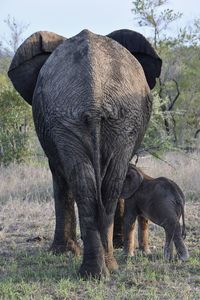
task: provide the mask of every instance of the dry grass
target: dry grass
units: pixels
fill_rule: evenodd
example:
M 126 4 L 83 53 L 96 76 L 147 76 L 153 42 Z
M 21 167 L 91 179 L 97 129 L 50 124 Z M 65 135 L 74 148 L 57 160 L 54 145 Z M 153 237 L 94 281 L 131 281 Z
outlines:
M 0 203 L 2 203 L 0 211 L 0 299 L 186 299 L 200 299 L 200 226 L 199 222 L 200 216 L 200 186 L 199 182 L 200 174 L 200 158 L 195 153 L 192 157 L 171 153 L 164 157 L 173 167 L 150 157 L 141 159 L 139 164 L 147 174 L 154 176 L 164 176 L 174 179 L 180 186 L 186 195 L 186 221 L 188 235 L 186 241 L 191 256 L 188 262 L 182 263 L 175 261 L 170 264 L 163 261 L 162 250 L 164 235 L 162 228 L 151 224 L 150 229 L 150 241 L 152 256 L 143 258 L 140 254 L 126 264 L 121 250 L 115 252 L 120 268 L 120 272 L 112 275 L 109 279 L 98 282 L 94 281 L 83 282 L 76 274 L 81 261 L 74 258 L 69 254 L 65 256 L 55 256 L 47 251 L 52 240 L 55 219 L 54 212 L 54 205 L 52 197 L 51 178 L 50 173 L 46 167 L 20 166 L 13 165 L 6 169 L 0 168 Z M 39 242 L 27 242 L 28 238 L 43 236 L 47 238 Z
M 152 157 L 153 156 L 148 156 L 143 158 L 139 161 L 138 166 L 142 168 L 144 172 L 154 177 L 164 176 L 169 178 L 173 180 L 180 186 L 184 193 L 187 199 L 188 196 L 191 201 L 191 195 L 195 194 L 196 196 L 200 195 L 200 186 L 199 182 L 200 170 L 200 153 L 186 154 L 182 153 L 178 153 L 172 152 L 174 153 L 169 153 L 163 157 L 163 161 L 157 159 Z
M 13 164 L 6 168 L 0 166 L 0 204 L 8 200 L 14 200 L 18 199 L 28 201 L 34 200 L 41 201 L 48 201 L 52 197 L 52 193 L 51 176 L 49 169 L 45 166 L 29 166 L 21 164 L 22 165 L 17 165 Z

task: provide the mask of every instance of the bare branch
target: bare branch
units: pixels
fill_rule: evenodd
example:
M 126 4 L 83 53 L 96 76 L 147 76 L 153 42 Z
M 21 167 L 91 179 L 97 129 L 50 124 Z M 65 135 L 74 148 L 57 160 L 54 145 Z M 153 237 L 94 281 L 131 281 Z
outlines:
M 199 133 L 200 133 L 200 129 L 196 130 L 194 137 L 195 138 L 197 138 Z
M 21 22 L 18 22 L 15 18 L 8 15 L 6 19 L 5 18 L 4 23 L 8 26 L 10 33 L 9 39 L 4 38 L 4 40 L 8 47 L 12 53 L 12 54 L 16 52 L 16 51 L 23 39 L 23 35 L 29 26 L 29 24 L 25 24 Z
M 174 105 L 178 98 L 180 94 L 179 85 L 178 87 L 178 82 L 174 79 L 171 80 L 175 83 L 177 92 L 176 95 L 173 100 L 172 100 L 170 104 L 167 108 L 168 111 L 171 111 L 172 110 Z M 171 98 L 169 95 L 170 99 L 171 101 Z

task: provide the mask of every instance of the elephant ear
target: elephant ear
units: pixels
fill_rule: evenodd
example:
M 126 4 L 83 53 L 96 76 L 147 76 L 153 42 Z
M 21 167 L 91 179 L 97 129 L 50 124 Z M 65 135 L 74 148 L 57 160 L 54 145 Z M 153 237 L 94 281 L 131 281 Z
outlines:
M 37 80 L 37 78 L 41 68 L 47 59 L 59 44 L 60 44 L 66 39 L 61 36 L 51 32 L 44 31 L 40 31 L 33 34 L 23 42 L 16 52 L 9 68 L 8 75 L 16 89 L 25 100 L 31 105 L 32 103 L 32 99 Z
M 127 199 L 131 197 L 139 188 L 143 180 L 143 176 L 141 174 L 134 165 L 130 164 L 129 165 L 128 170 L 126 176 L 123 186 L 122 190 L 121 195 L 122 198 Z
M 137 32 L 131 30 L 125 29 L 121 29 L 123 30 L 118 30 L 106 35 L 110 38 L 118 42 L 119 43 L 132 53 L 140 63 L 142 66 L 150 89 L 153 89 L 156 83 L 156 79 L 160 76 L 161 71 L 162 61 L 146 38 L 141 34 Z

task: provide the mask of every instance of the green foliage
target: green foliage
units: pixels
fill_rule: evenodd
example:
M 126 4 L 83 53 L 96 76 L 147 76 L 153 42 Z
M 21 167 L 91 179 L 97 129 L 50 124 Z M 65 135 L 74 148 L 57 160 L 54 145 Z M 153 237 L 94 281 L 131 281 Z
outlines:
M 4 55 L 0 56 L 0 86 L 1 84 L 1 80 L 3 80 L 2 78 L 2 74 L 6 74 L 7 71 L 10 63 L 11 61 L 11 57 L 7 56 L 2 56 Z
M 168 101 L 167 96 L 165 99 L 161 99 L 156 91 L 155 91 L 151 94 L 153 94 L 153 107 L 151 117 L 148 128 L 145 135 L 142 145 L 139 151 L 139 153 L 144 152 L 142 151 L 147 151 L 151 153 L 161 153 L 167 150 L 169 150 L 173 148 L 172 138 L 171 136 L 167 134 L 164 124 L 164 120 L 168 117 L 166 111 L 163 111 L 162 106 L 166 104 Z
M 176 13 L 171 9 L 166 8 L 167 0 L 136 0 L 132 2 L 133 6 L 132 11 L 139 26 L 147 26 L 153 30 L 150 39 L 163 61 L 162 72 L 157 85 L 156 90 L 159 97 L 154 95 L 154 105 L 152 117 L 145 137 L 144 144 L 145 148 L 154 148 L 158 151 L 165 148 L 167 149 L 177 147 L 183 149 L 194 149 L 200 146 L 196 134 L 200 129 L 200 111 L 199 106 L 200 88 L 198 79 L 199 75 L 200 62 L 199 57 L 200 53 L 199 42 L 199 37 L 200 19 L 195 20 L 187 27 L 178 28 L 176 36 L 169 36 L 168 28 L 178 19 L 182 17 L 181 13 Z
M 20 96 L 11 85 L 8 80 L 5 76 L 1 75 L 0 78 L 0 109 L 1 113 L 0 118 L 0 164 L 8 164 L 14 161 L 19 162 L 24 161 L 27 156 L 30 155 L 31 151 L 29 144 L 29 140 L 33 125 L 32 124 L 31 109 L 28 104 L 23 101 Z
M 154 33 L 153 41 L 154 43 L 154 47 L 157 48 L 157 43 L 159 42 L 160 38 L 160 33 L 165 33 L 165 31 L 171 23 L 180 18 L 182 15 L 180 12 L 176 13 L 171 9 L 163 9 L 163 5 L 167 4 L 167 0 L 136 0 L 131 3 L 133 3 L 133 7 L 132 11 L 138 21 L 138 25 L 141 26 L 147 26 L 153 29 Z
M 167 2 L 167 0 L 137 0 L 132 2 L 134 6 L 135 7 L 131 10 L 138 16 L 139 21 L 138 22 L 140 26 L 150 26 L 154 28 L 158 28 L 159 27 L 163 29 L 167 29 L 168 24 L 176 20 L 181 17 L 182 14 L 178 12 L 179 13 L 173 13 L 175 12 L 171 9 L 164 9 L 160 10 L 161 6 L 165 5 Z
M 12 162 L 23 162 L 28 156 L 32 154 L 32 144 L 33 126 L 31 114 L 31 107 L 27 104 L 25 102 L 15 90 L 11 84 L 7 76 L 7 71 L 12 58 L 13 53 L 15 52 L 22 40 L 24 31 L 27 29 L 28 25 L 18 22 L 15 18 L 8 15 L 4 21 L 8 27 L 9 30 L 8 39 L 4 38 L 0 43 L 0 113 L 0 164 L 7 165 Z

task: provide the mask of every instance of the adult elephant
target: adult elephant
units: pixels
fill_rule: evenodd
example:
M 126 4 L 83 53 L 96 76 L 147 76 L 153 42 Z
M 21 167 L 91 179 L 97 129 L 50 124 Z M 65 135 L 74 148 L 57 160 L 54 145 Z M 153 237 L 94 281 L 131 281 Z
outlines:
M 136 58 L 123 46 L 111 38 L 95 34 L 87 30 L 83 30 L 77 35 L 69 39 L 47 32 L 38 32 L 29 37 L 18 49 L 11 64 L 8 74 L 17 90 L 28 103 L 32 104 L 33 115 L 36 131 L 42 146 L 48 158 L 53 179 L 56 219 L 55 233 L 52 248 L 56 251 L 70 250 L 77 252 L 75 225 L 74 198 L 77 204 L 80 222 L 81 236 L 84 245 L 83 260 L 80 269 L 80 275 L 98 277 L 102 274 L 117 268 L 117 263 L 113 255 L 112 236 L 114 215 L 117 203 L 126 175 L 128 164 L 142 139 L 150 116 L 152 102 L 149 88 L 142 67 Z M 132 45 L 136 53 L 141 53 L 146 59 L 146 69 L 153 65 L 152 71 L 148 70 L 152 81 L 160 75 L 161 61 L 151 46 L 141 34 L 131 32 Z M 127 31 L 122 30 L 123 40 L 127 39 Z

